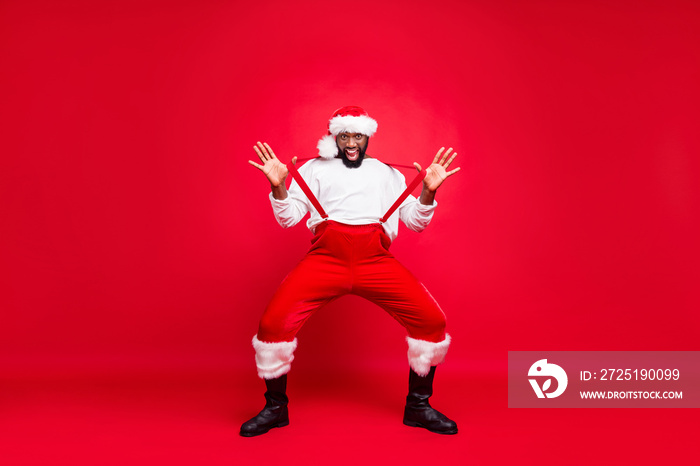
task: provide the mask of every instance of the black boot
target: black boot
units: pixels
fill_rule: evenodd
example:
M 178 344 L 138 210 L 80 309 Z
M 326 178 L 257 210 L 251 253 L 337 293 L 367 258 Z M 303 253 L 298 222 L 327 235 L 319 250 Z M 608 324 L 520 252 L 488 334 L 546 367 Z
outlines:
M 428 400 L 433 393 L 433 382 L 436 366 L 432 366 L 428 375 L 424 377 L 420 376 L 411 369 L 409 376 L 409 392 L 406 403 L 403 424 L 414 427 L 422 427 L 432 432 L 442 434 L 456 434 L 458 431 L 456 423 L 448 418 L 444 415 L 431 407 Z
M 240 435 L 246 437 L 252 437 L 266 433 L 271 429 L 277 427 L 283 427 L 289 424 L 286 390 L 287 374 L 275 379 L 265 379 L 267 390 L 265 393 L 266 404 L 262 411 L 256 416 L 243 424 L 240 431 Z

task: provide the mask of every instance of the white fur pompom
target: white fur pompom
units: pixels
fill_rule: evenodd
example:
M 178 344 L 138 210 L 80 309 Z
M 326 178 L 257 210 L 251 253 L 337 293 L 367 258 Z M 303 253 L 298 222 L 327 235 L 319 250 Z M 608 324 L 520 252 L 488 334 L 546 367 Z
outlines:
M 318 141 L 317 147 L 320 156 L 326 159 L 330 159 L 335 158 L 338 154 L 338 150 L 335 139 L 332 135 L 326 135 Z

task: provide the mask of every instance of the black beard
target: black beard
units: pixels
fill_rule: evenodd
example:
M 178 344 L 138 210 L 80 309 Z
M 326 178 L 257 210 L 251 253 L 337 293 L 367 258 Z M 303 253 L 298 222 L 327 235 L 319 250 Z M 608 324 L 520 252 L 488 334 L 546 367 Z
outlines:
M 340 148 L 336 143 L 338 150 L 338 155 L 342 160 L 343 164 L 348 168 L 359 168 L 362 163 L 367 149 L 368 143 L 368 138 L 364 147 L 359 147 L 360 153 L 358 157 L 355 161 L 350 161 L 344 151 L 340 149 Z

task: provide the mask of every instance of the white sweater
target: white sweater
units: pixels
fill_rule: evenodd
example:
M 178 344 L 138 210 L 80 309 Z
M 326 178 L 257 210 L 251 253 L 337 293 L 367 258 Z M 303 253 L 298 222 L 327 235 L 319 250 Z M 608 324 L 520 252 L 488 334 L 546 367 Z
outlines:
M 316 158 L 299 167 L 299 172 L 306 182 L 331 220 L 347 224 L 358 225 L 377 223 L 406 188 L 405 178 L 399 171 L 373 158 L 365 158 L 360 167 L 352 169 L 345 167 L 341 159 L 326 159 Z M 270 193 L 270 198 L 275 218 L 282 227 L 286 228 L 296 225 L 308 212 L 312 212 L 306 226 L 313 232 L 323 220 L 294 179 L 288 191 L 288 197 L 283 200 L 276 200 Z M 437 202 L 429 206 L 422 204 L 410 194 L 384 225 L 384 230 L 392 241 L 397 237 L 398 230 L 399 217 L 409 229 L 419 232 L 426 228 L 432 218 Z

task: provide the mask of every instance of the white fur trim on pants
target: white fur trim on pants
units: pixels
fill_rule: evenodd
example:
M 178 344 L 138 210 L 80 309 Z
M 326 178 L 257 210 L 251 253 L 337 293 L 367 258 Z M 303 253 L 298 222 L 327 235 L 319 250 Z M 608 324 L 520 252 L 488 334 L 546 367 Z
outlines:
M 270 343 L 259 341 L 256 334 L 253 338 L 252 343 L 256 353 L 255 358 L 258 374 L 260 378 L 267 379 L 272 379 L 277 378 L 289 372 L 291 368 L 291 363 L 294 359 L 293 354 L 297 346 L 297 338 L 290 342 L 276 342 Z
M 436 343 L 412 338 L 407 336 L 406 338 L 408 345 L 408 359 L 410 367 L 420 376 L 426 376 L 430 371 L 431 366 L 435 366 L 443 362 L 449 347 L 452 338 L 447 334 L 444 340 Z

